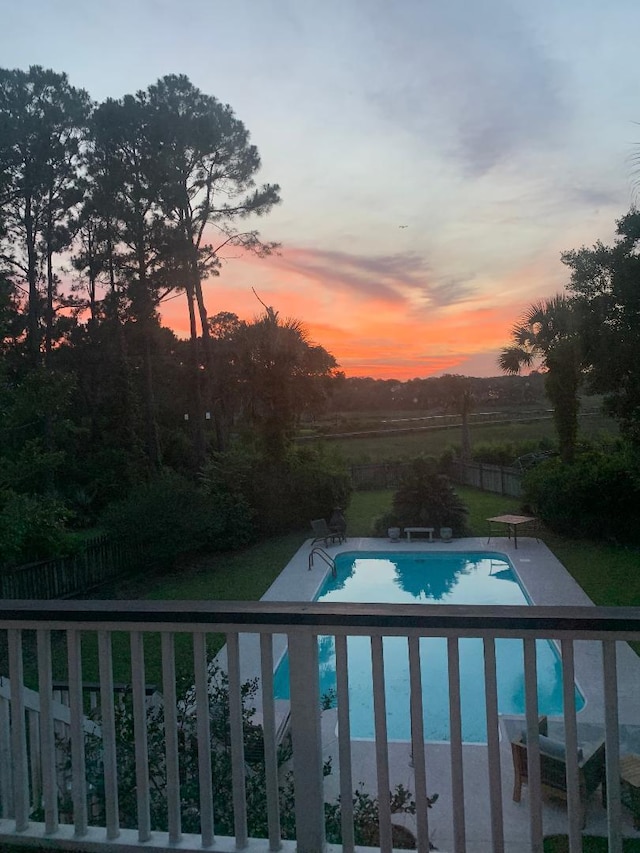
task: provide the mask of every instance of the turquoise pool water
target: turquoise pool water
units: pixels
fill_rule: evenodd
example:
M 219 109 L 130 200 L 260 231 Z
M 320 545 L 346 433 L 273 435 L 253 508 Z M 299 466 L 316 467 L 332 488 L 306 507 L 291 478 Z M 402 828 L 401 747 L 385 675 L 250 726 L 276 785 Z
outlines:
M 317 597 L 319 601 L 451 604 L 512 605 L 529 603 L 506 556 L 500 553 L 435 551 L 424 553 L 349 552 L 336 556 L 336 578 L 329 577 Z M 446 639 L 425 638 L 420 641 L 424 712 L 424 736 L 427 741 L 449 741 L 448 669 Z M 463 740 L 467 742 L 485 742 L 484 671 L 482 639 L 463 638 L 459 641 Z M 383 642 L 385 671 L 388 735 L 391 740 L 410 740 L 408 655 L 406 638 L 388 637 Z M 370 640 L 366 637 L 349 637 L 348 642 L 350 715 L 353 738 L 372 739 L 374 735 Z M 524 714 L 523 648 L 521 640 L 497 639 L 496 648 L 499 713 Z M 562 667 L 555 649 L 548 641 L 537 641 L 539 713 L 553 715 L 562 713 Z M 320 684 L 321 695 L 330 694 L 336 687 L 334 639 L 326 636 L 319 638 Z M 285 655 L 275 674 L 275 693 L 277 698 L 289 698 L 289 658 Z M 584 699 L 576 689 L 576 708 L 583 708 Z

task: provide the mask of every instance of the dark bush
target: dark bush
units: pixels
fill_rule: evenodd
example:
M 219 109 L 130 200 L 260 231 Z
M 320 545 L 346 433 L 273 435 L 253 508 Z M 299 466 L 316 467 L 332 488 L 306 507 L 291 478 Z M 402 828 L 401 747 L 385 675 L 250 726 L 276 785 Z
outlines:
M 128 543 L 142 546 L 150 564 L 159 568 L 171 566 L 179 556 L 196 553 L 203 550 L 223 550 L 249 543 L 254 538 L 250 510 L 240 495 L 220 489 L 213 493 L 207 493 L 188 480 L 172 472 L 168 472 L 147 483 L 135 487 L 126 499 L 109 506 L 102 517 L 102 524 L 109 534 Z
M 548 439 L 533 440 L 494 442 L 480 442 L 474 445 L 472 451 L 472 457 L 474 461 L 490 464 L 506 466 L 511 466 L 517 458 L 526 454 L 552 450 L 552 443 Z
M 70 552 L 75 545 L 66 531 L 65 527 L 70 513 L 64 503 L 54 497 L 20 494 L 9 490 L 0 493 L 0 568 L 7 568 L 33 561 L 58 557 Z
M 352 490 L 350 476 L 343 463 L 334 456 L 314 448 L 293 446 L 276 461 L 249 447 L 239 446 L 223 454 L 216 454 L 205 470 L 202 483 L 211 495 L 222 489 L 238 494 L 252 508 L 257 532 L 267 535 L 308 528 L 311 519 L 323 517 L 328 519 L 336 505 L 346 509 Z
M 410 468 L 403 473 L 398 489 L 393 497 L 392 510 L 376 521 L 375 530 L 378 535 L 385 535 L 389 526 L 426 526 L 438 529 L 444 526 L 452 528 L 454 535 L 463 535 L 466 531 L 467 508 L 456 493 L 448 477 L 438 471 L 435 463 L 432 459 L 419 458 L 414 460 Z
M 571 464 L 564 464 L 557 458 L 540 464 L 527 473 L 523 483 L 525 499 L 543 522 L 551 529 L 564 535 L 605 538 L 621 542 L 640 543 L 640 460 L 637 453 L 627 449 L 618 449 L 607 452 L 592 450 L 582 454 Z

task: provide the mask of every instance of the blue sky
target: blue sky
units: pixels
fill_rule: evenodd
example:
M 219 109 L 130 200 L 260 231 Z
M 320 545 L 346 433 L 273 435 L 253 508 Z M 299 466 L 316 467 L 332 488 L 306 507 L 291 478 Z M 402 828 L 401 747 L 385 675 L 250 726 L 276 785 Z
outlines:
M 531 302 L 561 290 L 567 278 L 560 251 L 611 239 L 616 221 L 631 206 L 633 178 L 630 160 L 640 139 L 640 66 L 636 59 L 640 4 L 633 2 L 487 0 L 483 2 L 396 0 L 244 0 L 179 3 L 162 0 L 118 0 L 105 4 L 59 0 L 36 0 L 28 5 L 0 0 L 2 65 L 25 68 L 34 63 L 65 72 L 97 100 L 142 89 L 166 73 L 186 73 L 198 87 L 230 104 L 248 127 L 263 159 L 262 180 L 281 184 L 283 204 L 258 225 L 265 238 L 282 242 L 281 254 L 268 260 L 231 257 L 208 287 L 208 311 L 230 310 L 249 318 L 260 311 L 251 287 L 270 305 L 307 323 L 313 338 L 332 351 L 348 374 L 406 378 L 448 372 L 484 375 L 497 374 L 496 353 L 508 340 L 510 328 Z M 186 330 L 186 308 L 176 299 L 166 307 L 165 320 L 180 332 Z

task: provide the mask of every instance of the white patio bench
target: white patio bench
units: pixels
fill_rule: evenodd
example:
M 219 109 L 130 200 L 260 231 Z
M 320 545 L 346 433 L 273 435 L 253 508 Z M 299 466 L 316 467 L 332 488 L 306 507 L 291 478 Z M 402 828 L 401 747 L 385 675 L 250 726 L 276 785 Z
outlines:
M 404 530 L 407 536 L 407 539 L 410 543 L 411 539 L 411 534 L 428 534 L 429 541 L 433 541 L 433 535 L 435 528 L 429 527 L 405 527 Z

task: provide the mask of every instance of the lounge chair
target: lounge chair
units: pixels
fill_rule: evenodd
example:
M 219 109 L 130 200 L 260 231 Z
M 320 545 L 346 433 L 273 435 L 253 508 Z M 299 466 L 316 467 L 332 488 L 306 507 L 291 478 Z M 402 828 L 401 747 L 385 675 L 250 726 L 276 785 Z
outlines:
M 321 519 L 312 520 L 311 524 L 314 534 L 313 544 L 319 541 L 324 541 L 325 545 L 328 545 L 330 539 L 334 544 L 336 540 L 340 543 L 345 541 L 346 537 L 341 530 L 334 530 L 330 529 L 325 519 L 321 517 Z
M 554 797 L 558 797 L 566 801 L 567 797 L 565 742 L 547 737 L 547 717 L 541 717 L 539 723 L 539 740 L 541 783 L 542 793 Z M 579 795 L 581 810 L 581 826 L 585 825 L 586 799 L 603 783 L 603 805 L 606 805 L 605 778 L 605 742 L 601 740 L 595 743 L 585 744 L 578 749 L 578 769 Z M 514 778 L 513 801 L 520 802 L 522 784 L 528 784 L 528 768 L 526 734 L 523 730 L 511 740 L 512 753 L 514 768 Z

